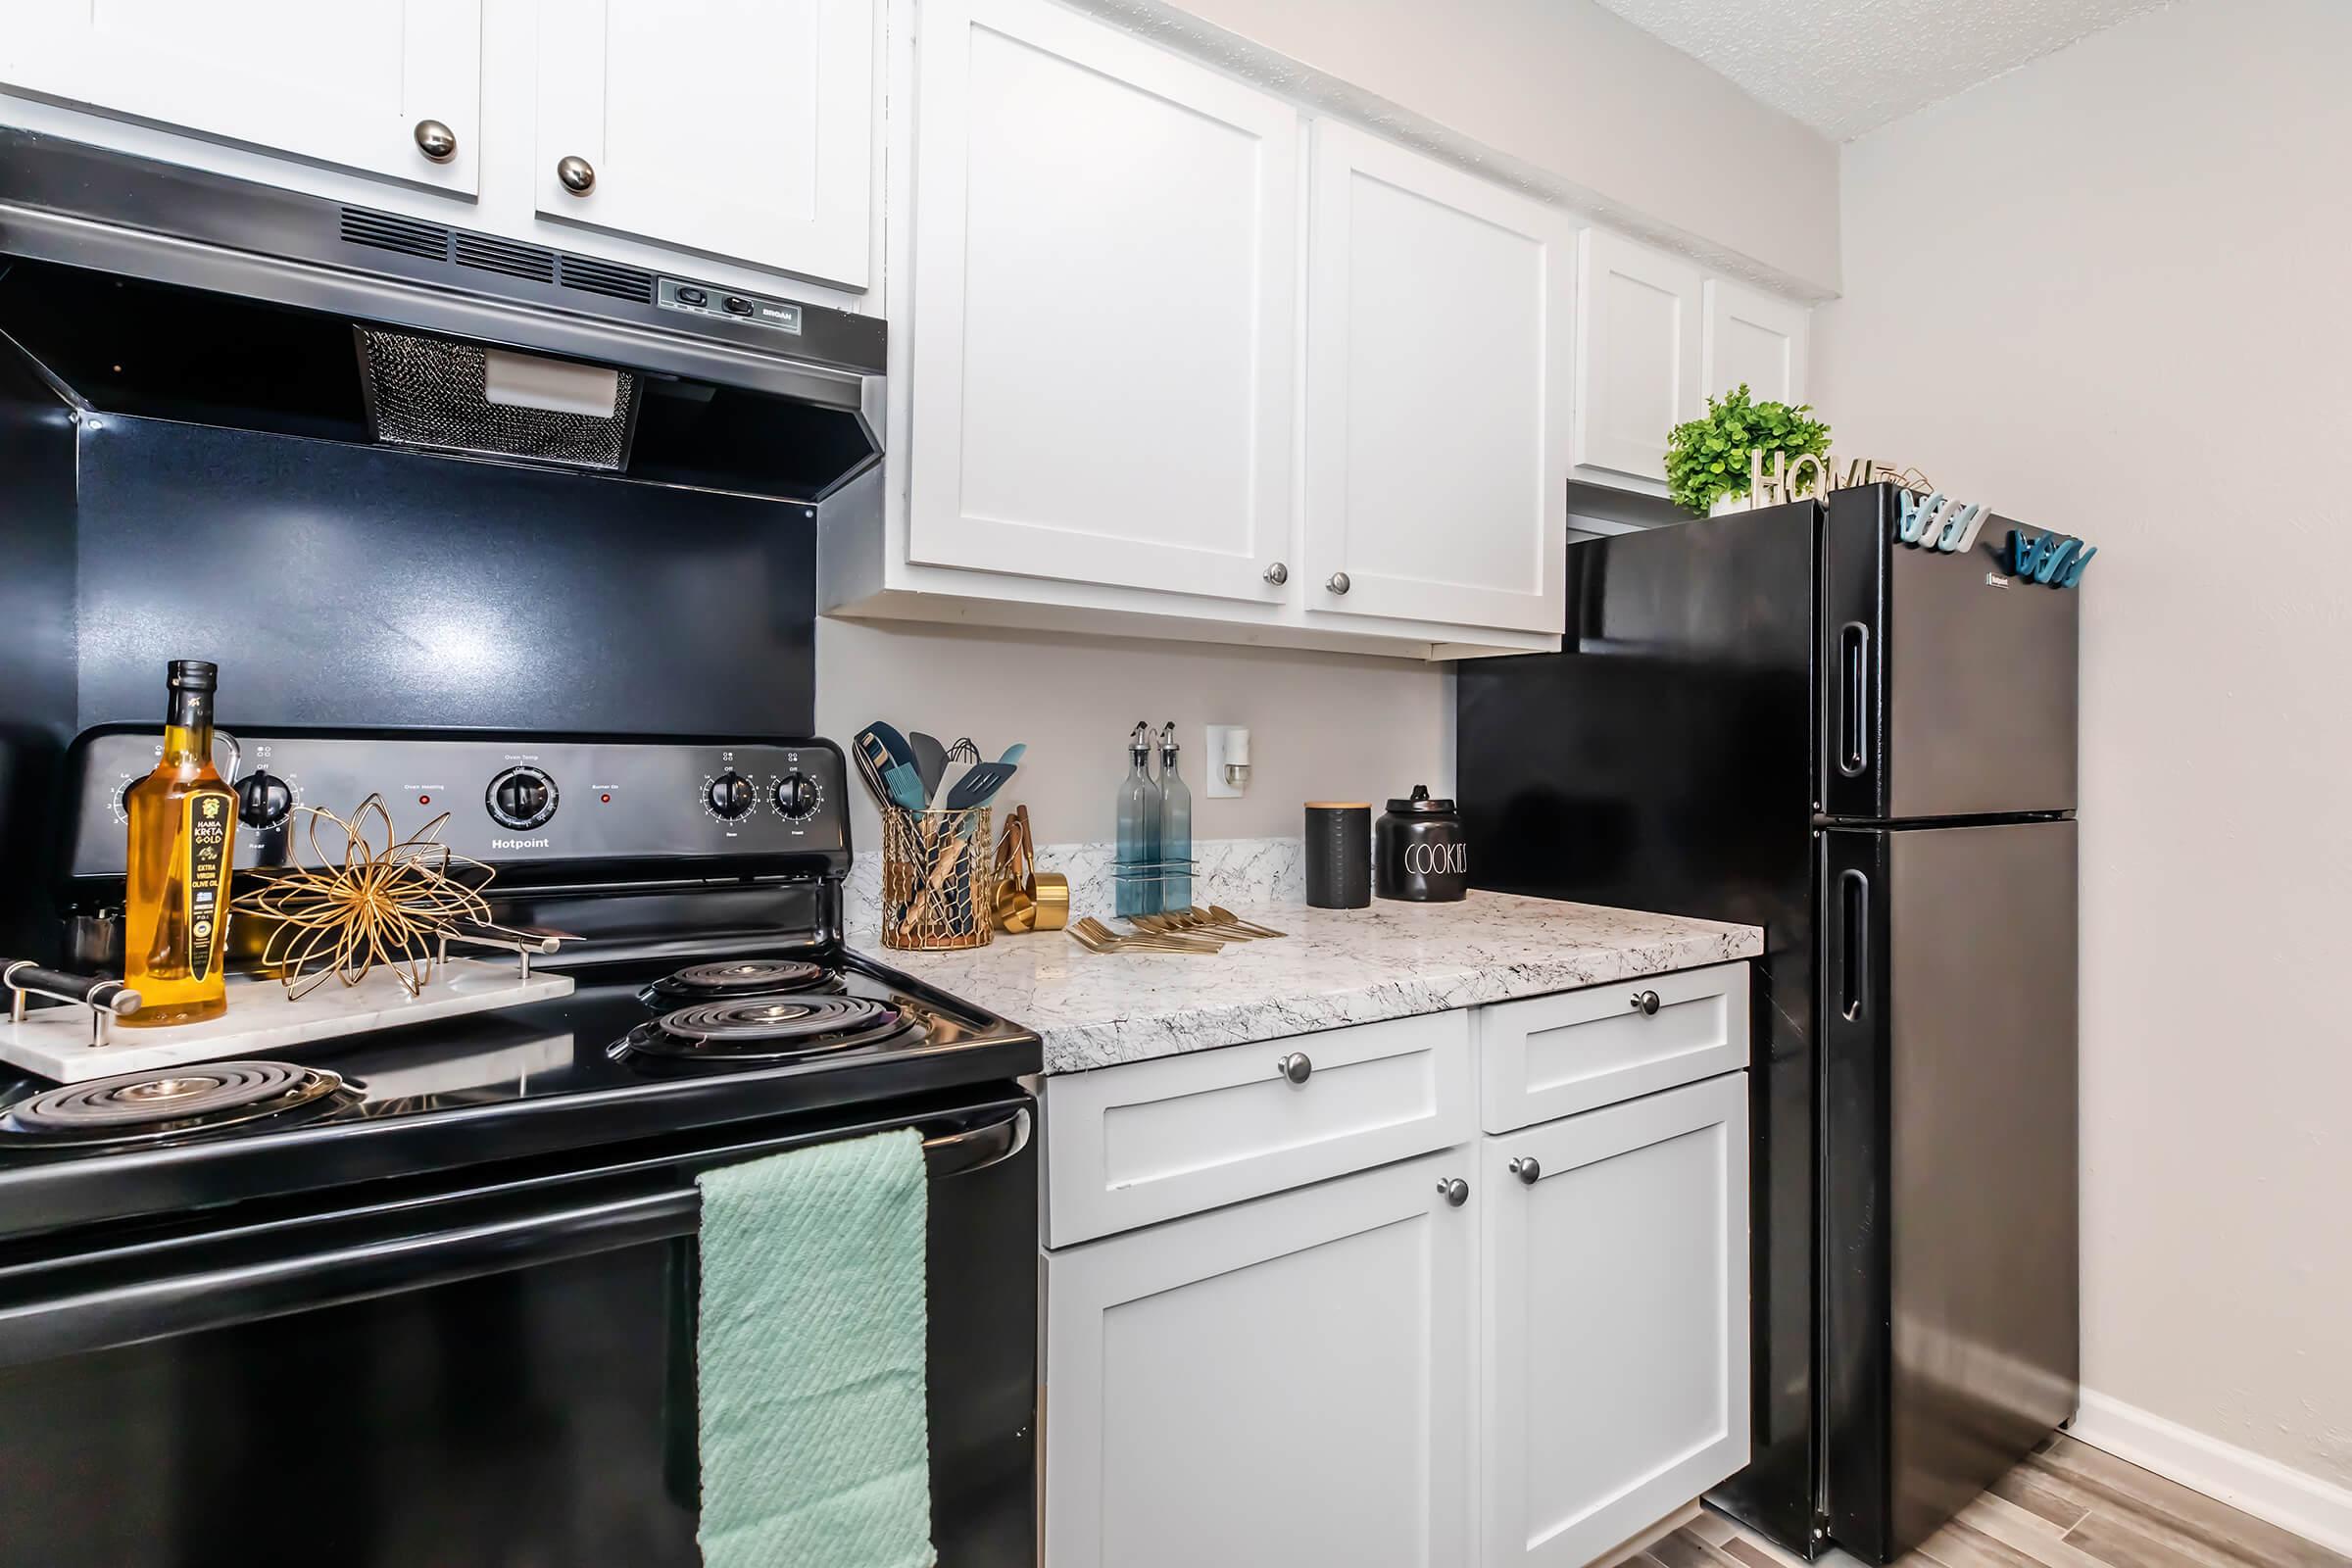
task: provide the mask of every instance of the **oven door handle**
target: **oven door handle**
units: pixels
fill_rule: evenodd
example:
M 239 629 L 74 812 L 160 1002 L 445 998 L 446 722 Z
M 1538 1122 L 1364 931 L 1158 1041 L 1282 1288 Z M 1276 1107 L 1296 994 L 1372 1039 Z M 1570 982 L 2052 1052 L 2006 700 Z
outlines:
M 923 1140 L 930 1177 L 935 1180 L 982 1171 L 1018 1155 L 1028 1145 L 1032 1131 L 1032 1117 L 1027 1107 L 1019 1107 L 1003 1117 L 982 1125 Z
M 0 1367 L 196 1332 L 557 1262 L 632 1246 L 690 1237 L 700 1228 L 700 1190 L 687 1185 L 425 1228 L 270 1258 L 186 1268 L 28 1299 L 0 1299 Z M 985 1123 L 924 1138 L 927 1168 L 934 1181 L 972 1174 L 1010 1160 L 1028 1146 L 1032 1125 L 1030 1110 L 1020 1107 Z

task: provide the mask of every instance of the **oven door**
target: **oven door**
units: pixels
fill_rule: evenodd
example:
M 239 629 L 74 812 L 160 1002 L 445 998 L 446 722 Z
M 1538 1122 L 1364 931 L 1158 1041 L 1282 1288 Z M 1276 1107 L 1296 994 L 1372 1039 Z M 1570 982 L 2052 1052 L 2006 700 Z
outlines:
M 1028 1098 L 1006 1098 L 844 1125 L 701 1140 L 597 1165 L 201 1228 L 0 1262 L 0 1561 L 62 1568 L 317 1562 L 363 1568 L 464 1564 L 470 1568 L 690 1568 L 699 1563 L 695 1352 L 697 1170 L 815 1144 L 912 1126 L 924 1132 L 932 1180 L 929 1198 L 929 1402 L 934 1536 L 943 1568 L 1030 1568 L 1034 1561 L 1037 1176 Z

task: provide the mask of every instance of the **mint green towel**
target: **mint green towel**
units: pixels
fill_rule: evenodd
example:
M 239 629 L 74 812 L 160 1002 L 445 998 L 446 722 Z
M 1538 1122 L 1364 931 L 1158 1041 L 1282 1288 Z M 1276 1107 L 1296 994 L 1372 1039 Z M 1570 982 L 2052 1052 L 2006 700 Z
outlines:
M 931 1541 L 925 1363 L 927 1181 L 919 1134 L 909 1131 L 819 1146 L 701 1174 L 699 1422 L 702 1479 L 699 1540 L 706 1568 L 929 1568 L 937 1559 Z

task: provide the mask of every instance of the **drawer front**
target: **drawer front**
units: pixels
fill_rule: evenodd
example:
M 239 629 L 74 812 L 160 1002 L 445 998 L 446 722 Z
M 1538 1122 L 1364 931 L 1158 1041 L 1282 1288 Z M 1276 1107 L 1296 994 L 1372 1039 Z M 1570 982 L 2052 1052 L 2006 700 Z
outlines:
M 1043 1094 L 1047 1180 L 1046 1246 L 1055 1248 L 1363 1169 L 1460 1143 L 1474 1131 L 1469 1012 L 1457 1010 L 1225 1048 L 1046 1080 Z
M 1749 965 L 1738 962 L 1486 1006 L 1477 1013 L 1481 1066 L 1481 1119 L 1485 1132 L 1502 1133 L 1738 1069 L 1747 1064 L 1749 1034 Z

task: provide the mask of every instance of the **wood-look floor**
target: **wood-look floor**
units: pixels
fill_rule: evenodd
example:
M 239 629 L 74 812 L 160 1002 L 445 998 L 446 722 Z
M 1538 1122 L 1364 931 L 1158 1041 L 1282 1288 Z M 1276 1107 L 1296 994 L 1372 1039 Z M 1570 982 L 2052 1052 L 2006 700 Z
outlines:
M 2002 1479 L 1917 1551 L 1901 1560 L 1900 1568 L 2352 1568 L 2351 1560 L 2061 1434 Z M 1783 1568 L 1797 1561 L 1711 1510 L 1630 1560 L 1634 1568 Z

